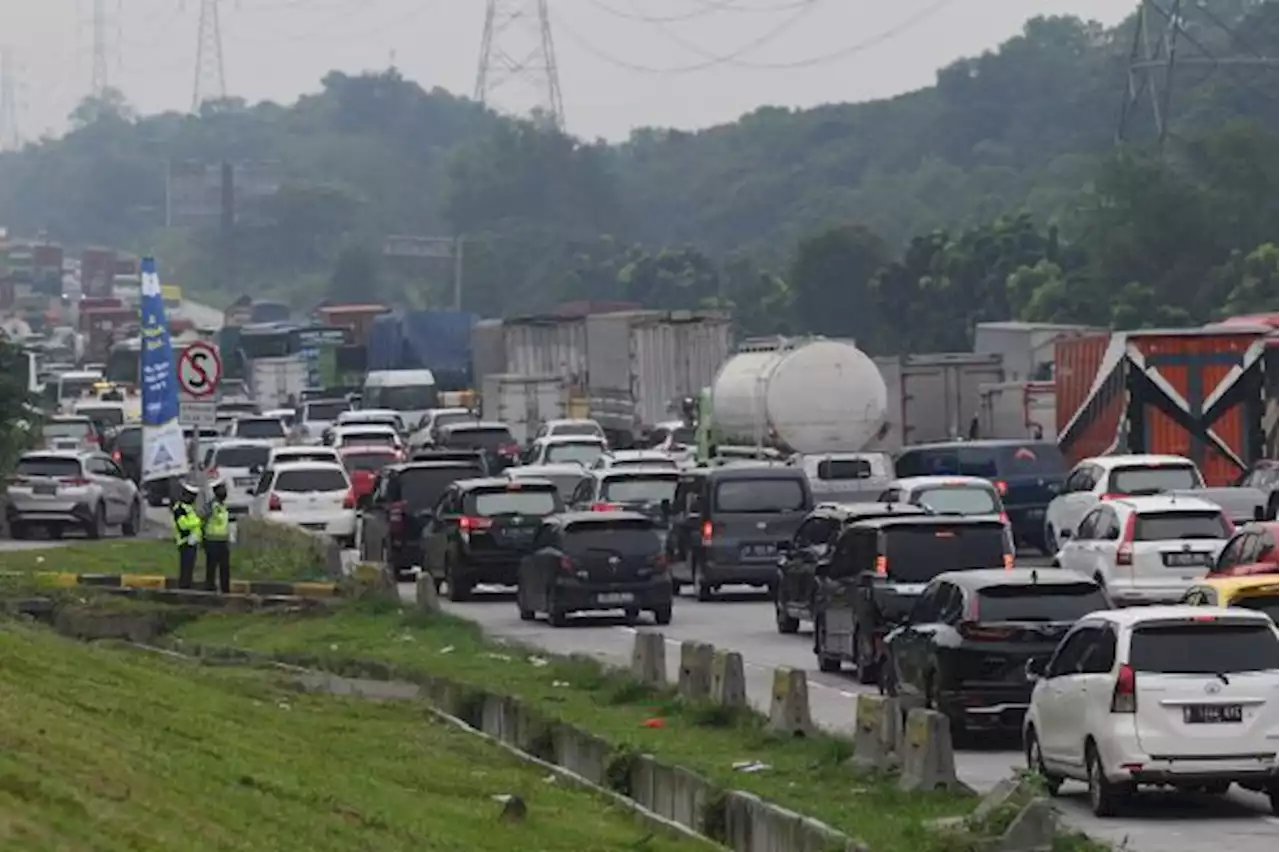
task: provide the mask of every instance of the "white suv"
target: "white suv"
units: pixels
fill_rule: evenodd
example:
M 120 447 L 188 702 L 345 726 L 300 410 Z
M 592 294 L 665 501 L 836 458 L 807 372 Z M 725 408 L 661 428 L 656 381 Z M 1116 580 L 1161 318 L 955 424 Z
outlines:
M 280 464 L 262 471 L 249 512 L 252 517 L 288 524 L 333 537 L 345 546 L 354 546 L 356 531 L 356 500 L 349 476 L 340 464 L 301 461 Z
M 1234 608 L 1174 606 L 1099 611 L 1083 617 L 1064 638 L 1044 667 L 1028 662 L 1027 671 L 1036 681 L 1023 725 L 1024 746 L 1029 768 L 1040 773 L 1054 795 L 1064 779 L 1086 780 L 1093 812 L 1099 816 L 1114 815 L 1138 785 L 1157 785 L 1222 794 L 1233 783 L 1268 795 L 1272 816 L 1277 813 L 1277 758 L 1280 634 L 1265 613 Z
M 1094 505 L 1075 530 L 1066 534 L 1054 564 L 1095 579 L 1119 605 L 1174 602 L 1216 562 L 1218 555 L 1235 530 L 1219 505 L 1194 497 L 1148 496 L 1105 499 Z
M 1100 500 L 1110 496 L 1136 496 L 1157 494 L 1169 491 L 1204 488 L 1204 481 L 1196 465 L 1187 458 L 1167 455 L 1117 455 L 1088 458 L 1078 463 L 1066 477 L 1059 492 L 1047 506 L 1045 516 L 1044 553 L 1054 553 L 1059 548 L 1064 532 L 1073 532 L 1090 509 Z

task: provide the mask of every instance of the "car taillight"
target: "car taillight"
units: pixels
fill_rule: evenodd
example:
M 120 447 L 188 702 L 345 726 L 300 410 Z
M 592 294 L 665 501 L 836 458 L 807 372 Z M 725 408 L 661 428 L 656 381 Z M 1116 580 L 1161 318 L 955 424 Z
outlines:
M 1133 542 L 1137 518 L 1137 514 L 1130 514 L 1127 518 L 1117 551 L 1116 558 L 1117 565 L 1133 566 Z
M 575 567 L 571 558 L 563 554 L 559 559 L 558 566 L 559 571 L 564 574 L 573 574 L 575 571 Z
M 112 459 L 117 463 L 120 463 L 122 457 L 119 450 L 114 450 L 111 455 Z
M 1015 558 L 1014 554 L 1006 552 L 1003 556 L 1003 566 L 1005 571 L 1011 571 L 1015 566 Z
M 1113 691 L 1111 706 L 1111 713 L 1124 713 L 1131 714 L 1136 712 L 1136 679 L 1134 671 L 1130 665 L 1124 664 L 1119 669 Z
M 520 446 L 517 444 L 507 444 L 499 447 L 497 452 L 501 455 L 506 456 L 518 456 L 520 452 Z
M 345 509 L 355 509 L 356 501 L 355 493 L 353 488 L 349 488 L 344 496 L 342 506 Z
M 1122 499 L 1128 496 L 1128 495 L 1121 493 L 1105 493 L 1100 496 L 1099 500 L 1105 500 Z
M 97 444 L 100 443 L 100 439 L 96 432 L 92 431 L 88 431 L 85 436 L 85 440 L 89 443 Z
M 701 526 L 701 538 L 703 546 L 708 546 L 712 544 L 714 528 L 712 521 L 706 519 Z
M 459 519 L 459 526 L 461 530 L 467 532 L 487 529 L 491 527 L 493 522 L 491 518 L 471 516 L 464 516 Z
M 88 486 L 91 483 L 89 479 L 82 477 L 72 477 L 68 478 L 63 478 L 59 480 L 60 484 L 69 486 L 78 487 Z
M 268 511 L 282 511 L 282 504 L 280 498 L 276 493 L 272 492 L 269 496 L 268 503 Z
M 1013 634 L 1016 628 L 1006 627 L 985 626 L 975 621 L 967 620 L 961 622 L 958 626 L 958 631 L 962 638 L 973 641 L 999 641 L 1009 639 Z
M 398 501 L 390 504 L 388 508 L 388 520 L 391 533 L 399 533 L 403 531 L 403 527 L 406 515 L 407 504 L 403 501 Z
M 589 507 L 591 512 L 604 512 L 617 511 L 622 509 L 622 506 L 618 504 L 606 502 L 595 502 Z
M 1006 511 L 1001 511 L 999 514 L 999 518 L 1004 525 L 1009 526 L 1011 525 L 1010 519 Z
M 887 557 L 883 555 L 877 555 L 874 565 L 875 573 L 879 576 L 887 576 Z
M 210 479 L 216 479 L 219 475 L 219 470 L 216 466 L 209 468 L 206 472 L 206 476 Z
M 998 492 L 1003 498 L 1007 493 L 1008 487 L 1006 481 L 999 480 L 994 483 L 995 487 Z

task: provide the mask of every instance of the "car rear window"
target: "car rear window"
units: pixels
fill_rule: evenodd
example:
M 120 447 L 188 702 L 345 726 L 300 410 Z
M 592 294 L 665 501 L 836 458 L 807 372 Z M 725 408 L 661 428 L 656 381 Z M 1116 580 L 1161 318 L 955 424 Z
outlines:
M 607 478 L 601 485 L 601 500 L 620 503 L 660 503 L 664 500 L 673 501 L 678 483 L 678 476 L 654 476 L 628 475 Z
M 488 451 L 495 451 L 504 446 L 512 445 L 516 443 L 510 431 L 505 428 L 473 428 L 469 429 L 455 430 L 449 432 L 446 439 L 449 446 L 454 447 L 481 449 Z
M 987 487 L 972 485 L 954 485 L 952 486 L 929 486 L 916 491 L 913 501 L 927 507 L 937 514 L 968 515 L 987 515 L 996 514 L 1001 511 L 995 492 Z
M 343 456 L 343 464 L 348 472 L 360 471 L 371 472 L 377 472 L 398 459 L 398 455 L 391 453 L 350 453 Z
M 1057 444 L 1050 442 L 1030 442 L 1026 444 L 1005 446 L 997 449 L 995 454 L 998 475 L 1005 477 L 1064 474 L 1068 471 L 1068 466 Z
M 475 416 L 468 413 L 458 412 L 438 413 L 432 422 L 433 429 L 452 424 L 464 423 L 476 420 Z
M 1023 444 L 989 447 L 947 448 L 908 450 L 900 457 L 895 466 L 897 477 L 936 475 L 971 476 L 990 478 L 1063 473 L 1066 469 L 1066 463 L 1057 446 L 1050 442 L 1028 442 Z
M 550 464 L 578 463 L 584 466 L 591 466 L 604 452 L 604 448 L 599 443 L 574 443 L 552 444 L 546 450 L 545 461 Z
M 1139 626 L 1132 634 L 1128 662 L 1138 672 L 1174 674 L 1223 674 L 1277 670 L 1280 648 L 1271 625 L 1208 621 L 1185 624 Z
M 87 420 L 63 421 L 45 423 L 42 427 L 42 435 L 46 438 L 82 438 L 92 431 L 92 423 Z
M 1246 595 L 1232 600 L 1230 606 L 1262 612 L 1269 616 L 1274 624 L 1280 622 L 1280 614 L 1278 614 L 1278 607 L 1280 599 L 1275 592 L 1268 594 L 1262 594 Z
M 302 461 L 337 462 L 338 458 L 332 451 L 328 452 L 310 451 L 295 451 L 291 452 L 277 454 L 274 459 L 276 464 L 280 464 L 290 462 Z
M 1000 524 L 939 525 L 929 524 L 894 526 L 883 529 L 882 553 L 886 561 L 886 573 L 891 580 L 907 583 L 923 583 L 946 571 L 976 568 L 1003 568 L 1005 549 L 1004 529 Z
M 817 466 L 818 479 L 834 481 L 868 479 L 876 474 L 869 460 L 861 458 L 850 458 L 848 459 L 822 459 Z
M 807 499 L 803 485 L 795 478 L 736 478 L 717 483 L 715 494 L 715 509 L 720 512 L 731 513 L 759 513 L 792 512 L 807 509 Z
M 1151 495 L 1173 490 L 1198 489 L 1202 484 L 1196 468 L 1190 465 L 1145 465 L 1134 467 L 1117 467 L 1111 471 L 1106 491 L 1111 494 L 1134 495 Z
M 563 503 L 558 492 L 554 487 L 536 486 L 515 483 L 502 490 L 483 490 L 470 493 L 464 498 L 464 510 L 466 514 L 487 517 L 506 515 L 547 516 L 563 510 Z
M 141 429 L 126 429 L 117 433 L 115 440 L 117 448 L 132 450 L 141 449 L 143 441 L 143 434 Z
M 553 474 L 531 473 L 527 475 L 520 473 L 520 467 L 508 468 L 510 478 L 518 481 L 524 479 L 540 479 L 548 481 L 554 484 L 563 499 L 570 497 L 582 479 L 582 474 L 567 474 L 559 473 Z
M 286 431 L 282 422 L 276 419 L 243 419 L 237 422 L 236 435 L 240 437 L 254 439 L 269 439 L 286 437 Z
M 410 468 L 403 471 L 395 478 L 394 490 L 388 496 L 393 501 L 403 501 L 414 511 L 434 506 L 449 485 L 459 480 L 474 478 L 483 475 L 483 470 L 476 464 L 457 463 L 453 465 L 427 468 Z
M 213 463 L 219 467 L 248 469 L 253 467 L 266 465 L 270 454 L 269 447 L 226 447 L 215 449 Z
M 350 410 L 351 406 L 346 401 L 329 401 L 325 402 L 312 402 L 306 404 L 303 420 L 308 421 L 333 422 L 340 414 Z
M 118 426 L 123 424 L 125 420 L 123 409 L 113 407 L 95 408 L 80 407 L 76 412 L 96 423 L 112 426 Z
M 1100 587 L 1092 582 L 1076 583 L 1013 584 L 988 587 L 980 590 L 978 596 L 978 620 L 985 622 L 1073 622 L 1091 612 L 1111 608 Z
M 394 447 L 397 443 L 396 436 L 392 434 L 383 432 L 351 432 L 342 434 L 340 441 L 341 446 L 345 447 L 354 446 L 381 446 Z
M 603 550 L 628 555 L 659 555 L 662 550 L 662 539 L 651 523 L 638 519 L 617 519 L 619 520 L 579 522 L 569 525 L 564 536 L 565 550 L 571 554 L 583 554 L 589 551 Z
M 340 470 L 333 468 L 317 468 L 304 470 L 288 470 L 278 472 L 272 491 L 295 493 L 320 492 L 333 492 L 346 490 L 349 486 L 346 478 Z
M 1136 520 L 1133 537 L 1135 541 L 1165 541 L 1185 539 L 1226 539 L 1231 533 L 1227 528 L 1221 512 L 1211 511 L 1199 512 L 1181 511 L 1179 512 L 1150 512 L 1139 515 Z
M 558 436 L 601 435 L 600 427 L 592 423 L 582 423 L 578 424 L 560 424 L 553 427 L 551 434 Z
M 30 456 L 21 459 L 16 463 L 15 474 L 19 476 L 62 478 L 72 478 L 81 476 L 80 462 L 76 459 L 53 457 Z
M 610 465 L 611 468 L 657 468 L 677 470 L 678 466 L 674 459 L 662 457 L 660 458 L 626 458 L 613 460 Z

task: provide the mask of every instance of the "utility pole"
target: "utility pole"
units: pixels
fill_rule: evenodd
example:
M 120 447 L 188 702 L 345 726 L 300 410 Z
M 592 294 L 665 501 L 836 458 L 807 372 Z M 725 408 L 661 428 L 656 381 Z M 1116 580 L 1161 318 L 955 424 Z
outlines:
M 546 0 L 487 0 L 474 97 L 479 102 L 493 107 L 492 98 L 497 90 L 520 84 L 532 91 L 533 100 L 531 111 L 535 120 L 562 129 L 564 125 L 564 113 L 549 14 Z
M 13 151 L 19 148 L 21 141 L 17 113 L 17 88 L 14 56 L 11 48 L 0 45 L 0 151 Z
M 91 95 L 99 99 L 109 85 L 108 72 L 108 56 L 111 51 L 108 33 L 108 15 L 105 0 L 93 0 L 92 23 L 92 48 Z
M 209 99 L 225 99 L 227 94 L 218 4 L 218 0 L 200 0 L 195 72 L 192 97 L 191 112 L 198 112 L 203 101 Z

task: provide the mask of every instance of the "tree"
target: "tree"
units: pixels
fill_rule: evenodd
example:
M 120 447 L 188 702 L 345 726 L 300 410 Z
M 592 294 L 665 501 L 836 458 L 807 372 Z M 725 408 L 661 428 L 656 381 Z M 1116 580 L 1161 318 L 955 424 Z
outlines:
M 797 322 L 811 332 L 832 336 L 864 336 L 873 330 L 872 318 L 858 309 L 867 303 L 870 283 L 874 275 L 889 260 L 889 251 L 883 240 L 863 225 L 851 224 L 833 228 L 800 242 L 791 268 L 790 283 L 794 296 L 793 307 Z
M 334 302 L 361 303 L 375 303 L 379 301 L 380 285 L 378 260 L 376 255 L 365 246 L 352 244 L 343 248 L 338 256 L 329 282 L 328 295 Z
M 28 390 L 28 377 L 27 360 L 18 347 L 0 338 L 0 475 L 9 472 L 18 456 L 31 445 L 32 433 L 28 427 L 33 424 L 33 410 L 28 407 L 34 402 Z

